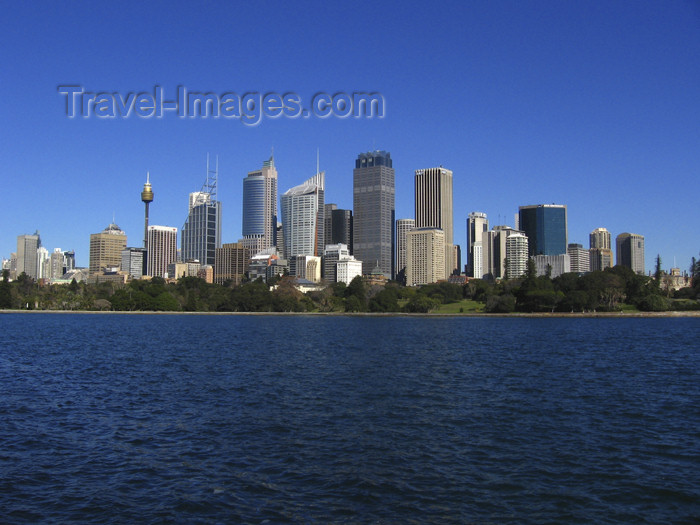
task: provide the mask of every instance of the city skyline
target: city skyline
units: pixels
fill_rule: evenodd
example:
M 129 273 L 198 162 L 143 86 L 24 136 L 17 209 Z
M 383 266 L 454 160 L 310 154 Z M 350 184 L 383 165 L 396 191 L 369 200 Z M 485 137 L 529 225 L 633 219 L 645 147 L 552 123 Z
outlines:
M 133 199 L 149 171 L 156 197 L 150 208 L 151 223 L 183 226 L 182 200 L 202 174 L 202 160 L 208 152 L 220 156 L 219 200 L 223 202 L 222 242 L 237 242 L 241 232 L 241 179 L 274 149 L 284 189 L 315 171 L 318 150 L 328 178 L 326 201 L 352 209 L 352 162 L 359 151 L 390 150 L 396 175 L 396 218 L 412 218 L 414 170 L 442 164 L 454 172 L 454 240 L 466 255 L 465 219 L 472 210 L 486 212 L 492 224 L 512 224 L 518 206 L 536 202 L 558 202 L 568 205 L 569 242 L 584 244 L 593 228 L 605 226 L 614 236 L 631 230 L 645 235 L 645 272 L 653 270 L 653 258 L 660 253 L 664 266 L 685 269 L 700 247 L 700 235 L 694 227 L 700 217 L 694 195 L 699 173 L 700 74 L 698 70 L 700 9 L 691 2 L 631 4 L 615 0 L 596 4 L 542 3 L 473 3 L 400 10 L 381 4 L 371 4 L 372 19 L 388 21 L 381 27 L 365 22 L 369 4 L 346 6 L 311 5 L 299 13 L 288 13 L 283 4 L 269 3 L 263 9 L 210 4 L 219 14 L 187 5 L 174 8 L 163 22 L 158 6 L 138 5 L 140 17 L 132 17 L 130 9 L 107 6 L 14 5 L 3 16 L 0 43 L 7 52 L 0 59 L 5 81 L 0 87 L 3 128 L 4 227 L 0 233 L 0 253 L 6 258 L 15 248 L 17 235 L 40 231 L 45 247 L 76 251 L 77 265 L 88 266 L 89 233 L 99 231 L 113 218 L 128 233 L 131 247 L 142 245 L 143 203 Z M 257 127 L 222 119 L 138 118 L 69 118 L 58 85 L 82 85 L 86 90 L 124 93 L 150 91 L 158 84 L 170 95 L 180 86 L 196 92 L 298 92 L 308 99 L 316 92 L 381 92 L 387 103 L 383 119 L 293 118 L 265 119 Z M 270 31 L 276 38 L 254 42 L 227 22 L 227 13 Z M 441 39 L 414 38 L 440 31 Z M 180 38 L 197 31 L 197 39 Z
M 502 245 L 497 254 L 491 254 L 492 246 L 495 238 L 502 230 L 508 237 L 512 233 L 522 232 L 526 234 L 528 228 L 532 229 L 530 236 L 525 235 L 526 243 L 532 244 L 532 239 L 536 239 L 543 233 L 535 233 L 535 230 L 544 232 L 551 229 L 559 232 L 552 237 L 542 245 L 544 250 L 545 244 L 550 243 L 548 256 L 571 254 L 570 250 L 578 246 L 583 249 L 582 243 L 568 243 L 567 206 L 559 204 L 538 204 L 532 205 L 519 206 L 519 211 L 515 218 L 516 225 L 523 226 L 520 230 L 514 229 L 506 225 L 495 225 L 492 230 L 488 230 L 488 217 L 483 212 L 469 212 L 466 225 L 467 239 L 470 239 L 470 229 L 474 228 L 473 222 L 477 220 L 483 222 L 483 235 L 482 252 L 479 256 L 486 266 L 489 259 L 495 256 L 503 261 L 506 244 L 506 237 L 497 241 Z M 415 190 L 414 201 L 415 215 L 420 217 L 417 221 L 413 219 L 395 219 L 393 235 L 395 240 L 394 251 L 394 259 L 391 263 L 396 265 L 396 272 L 400 271 L 401 259 L 406 255 L 400 253 L 401 247 L 401 230 L 406 228 L 400 225 L 408 223 L 414 225 L 402 233 L 405 235 L 410 228 L 425 229 L 437 227 L 441 224 L 428 224 L 432 222 L 441 223 L 445 221 L 449 232 L 452 228 L 452 213 L 448 212 L 449 203 L 443 211 L 440 203 L 441 195 L 449 195 L 448 204 L 451 200 L 452 172 L 442 167 L 438 168 L 415 170 Z M 323 255 L 325 247 L 328 243 L 324 243 L 323 247 L 319 248 L 320 240 L 328 238 L 323 228 L 328 224 L 324 215 L 330 211 L 347 212 L 352 216 L 352 210 L 338 210 L 336 204 L 324 204 L 323 199 L 325 187 L 325 172 L 320 171 L 309 179 L 285 192 L 280 198 L 294 199 L 303 198 L 308 194 L 314 202 L 313 209 L 310 214 L 302 211 L 303 217 L 310 216 L 305 219 L 295 218 L 292 222 L 297 225 L 295 229 L 288 224 L 287 228 L 288 238 L 309 238 L 302 244 L 308 248 L 301 252 L 310 252 L 305 255 Z M 609 249 L 608 264 L 601 266 L 595 261 L 600 255 L 594 256 L 593 250 L 605 246 L 611 246 L 611 234 L 605 227 L 599 227 L 590 232 L 589 237 L 591 267 L 581 271 L 592 271 L 616 264 L 621 264 L 633 268 L 635 272 L 644 274 L 649 272 L 645 272 L 644 236 L 625 232 L 618 235 L 617 248 L 614 253 Z M 99 234 L 90 234 L 90 263 L 88 267 L 91 274 L 96 274 L 98 265 L 101 269 L 120 265 L 116 260 L 121 258 L 121 250 L 126 248 L 126 234 L 113 222 Z M 216 201 L 216 181 L 218 177 L 218 160 L 214 169 L 210 168 L 209 159 L 207 155 L 207 180 L 200 192 L 189 193 L 189 219 L 194 210 L 206 204 L 215 204 L 216 216 L 215 224 L 219 224 L 221 214 L 220 201 Z M 93 241 L 101 235 L 111 237 L 116 233 L 123 236 L 123 246 L 119 246 L 112 251 L 114 260 L 108 264 L 100 264 L 95 254 L 97 244 Z M 255 206 L 254 208 L 276 209 L 276 205 L 269 203 L 271 195 L 276 193 L 277 177 L 273 156 L 268 160 L 263 162 L 263 171 L 267 170 L 273 177 L 265 176 L 274 180 L 274 184 L 265 183 L 264 189 L 265 199 L 255 193 L 247 197 L 259 204 L 265 202 L 264 206 Z M 620 239 L 631 235 L 642 240 L 639 249 L 634 256 L 620 254 Z M 147 232 L 153 229 L 166 229 L 160 225 L 154 228 L 148 225 L 148 204 L 153 201 L 153 191 L 147 173 L 147 181 L 141 194 L 141 199 L 146 205 L 146 224 Z M 372 168 L 376 158 L 380 158 L 381 162 L 391 162 L 390 153 L 385 151 L 375 151 L 360 154 L 356 161 L 356 166 L 360 166 L 363 159 L 371 159 Z M 169 251 L 177 254 L 177 260 L 182 262 L 194 260 L 208 266 L 214 266 L 214 258 L 203 260 L 199 258 L 188 257 L 183 247 L 177 248 L 177 240 L 174 248 Z M 244 242 L 252 237 L 266 237 L 262 235 L 246 235 L 238 242 L 246 245 L 251 255 L 260 251 L 267 250 L 270 246 L 265 246 L 260 242 L 256 242 L 249 246 Z M 24 234 L 17 236 L 17 253 L 17 269 L 21 264 L 20 250 L 25 238 L 32 238 L 41 239 L 37 230 L 34 235 Z M 457 269 L 465 275 L 470 276 L 471 270 L 467 262 Z M 263 174 L 259 172 L 249 172 L 244 181 L 244 186 L 250 182 L 251 178 Z M 45 261 L 49 262 L 49 253 L 39 240 L 34 243 L 45 252 Z M 489 274 L 493 277 L 495 265 L 491 264 L 490 269 L 483 268 L 484 275 Z M 244 191 L 243 211 L 250 207 L 246 200 L 246 192 Z M 38 272 L 41 256 L 33 260 Z M 287 250 L 283 245 L 275 246 L 281 253 Z M 54 248 L 54 253 L 68 254 L 59 248 Z M 444 261 L 450 256 L 451 250 L 446 250 Z M 536 263 L 543 267 L 548 263 L 544 260 Z M 147 190 L 151 197 L 144 200 L 144 194 Z M 558 213 L 547 219 L 546 213 Z M 443 181 L 443 177 L 448 177 L 449 185 Z M 177 228 L 166 227 L 169 230 L 177 232 Z M 559 249 L 551 249 L 551 247 L 561 245 Z M 32 271 L 29 276 L 37 278 L 32 274 L 37 272 Z M 517 267 L 520 268 L 524 263 L 520 262 Z M 418 221 L 425 223 L 419 227 Z M 617 262 L 611 261 L 614 255 Z M 295 204 L 290 210 L 298 208 Z M 560 253 L 561 247 L 567 248 Z M 445 233 L 446 242 L 449 233 Z M 367 275 L 371 271 L 362 271 Z M 470 257 L 468 248 L 465 252 Z M 305 231 L 310 227 L 311 233 Z M 678 268 L 674 265 L 667 268 Z M 221 247 L 215 242 L 216 248 Z M 496 277 L 502 277 L 497 272 Z M 531 258 L 536 254 L 530 253 Z M 175 262 L 171 255 L 171 262 Z M 525 213 L 532 215 L 529 218 Z M 298 210 L 293 212 L 298 215 Z M 268 212 L 262 214 L 268 216 Z M 499 270 L 505 271 L 505 267 Z M 320 197 L 315 196 L 318 192 Z M 70 254 L 74 257 L 72 250 Z

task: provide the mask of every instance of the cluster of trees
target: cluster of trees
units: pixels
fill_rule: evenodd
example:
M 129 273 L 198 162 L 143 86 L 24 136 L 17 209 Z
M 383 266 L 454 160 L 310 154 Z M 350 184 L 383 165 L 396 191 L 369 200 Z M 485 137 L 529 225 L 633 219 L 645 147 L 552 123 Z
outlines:
M 410 289 L 394 281 L 384 286 L 368 286 L 359 276 L 349 284 L 334 283 L 322 290 L 304 294 L 295 288 L 293 280 L 288 277 L 280 278 L 274 290 L 260 280 L 244 283 L 238 286 L 210 284 L 201 279 L 193 277 L 182 278 L 176 283 L 167 283 L 162 279 L 136 280 L 126 285 L 112 283 L 90 284 L 73 282 L 69 285 L 38 286 L 35 281 L 23 274 L 13 282 L 9 282 L 9 273 L 5 269 L 0 286 L 0 308 L 64 310 L 165 311 L 220 312 L 399 312 L 422 313 L 433 311 L 442 304 L 457 303 L 465 299 L 483 303 L 484 311 L 495 313 L 522 312 L 563 312 L 616 311 L 633 308 L 644 311 L 685 310 L 700 310 L 700 261 L 692 258 L 692 286 L 672 293 L 662 288 L 661 261 L 658 257 L 655 278 L 639 275 L 622 266 L 580 275 L 571 273 L 552 278 L 548 275 L 538 276 L 531 260 L 523 278 L 495 282 L 473 279 L 465 285 L 438 283 Z
M 656 279 L 634 273 L 631 269 L 621 266 L 579 275 L 574 273 L 563 274 L 553 279 L 546 275 L 537 277 L 533 263 L 529 262 L 527 272 L 522 279 L 502 282 L 498 284 L 473 285 L 472 297 L 476 300 L 484 300 L 486 312 L 575 312 L 598 311 L 618 311 L 624 308 L 632 307 L 642 311 L 665 311 L 671 309 L 700 309 L 696 301 L 687 302 L 680 298 L 676 301 L 660 288 L 660 274 Z M 693 299 L 698 296 L 697 288 L 693 295 Z

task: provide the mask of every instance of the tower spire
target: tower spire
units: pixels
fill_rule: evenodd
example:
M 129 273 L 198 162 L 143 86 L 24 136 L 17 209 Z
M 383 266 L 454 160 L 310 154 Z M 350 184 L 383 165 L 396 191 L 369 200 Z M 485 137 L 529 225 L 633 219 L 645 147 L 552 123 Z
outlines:
M 149 204 L 154 200 L 154 195 L 150 181 L 150 174 L 147 170 L 147 180 L 145 184 L 141 193 L 141 199 L 145 206 L 145 214 L 144 237 L 144 248 L 148 247 L 147 246 L 148 227 L 149 219 Z

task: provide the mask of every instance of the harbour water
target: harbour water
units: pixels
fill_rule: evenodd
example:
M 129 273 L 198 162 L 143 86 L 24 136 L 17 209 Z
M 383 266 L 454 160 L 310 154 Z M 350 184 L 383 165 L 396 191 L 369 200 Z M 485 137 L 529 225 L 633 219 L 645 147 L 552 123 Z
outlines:
M 569 319 L 377 317 L 0 314 L 0 523 L 699 523 L 700 516 L 700 319 Z

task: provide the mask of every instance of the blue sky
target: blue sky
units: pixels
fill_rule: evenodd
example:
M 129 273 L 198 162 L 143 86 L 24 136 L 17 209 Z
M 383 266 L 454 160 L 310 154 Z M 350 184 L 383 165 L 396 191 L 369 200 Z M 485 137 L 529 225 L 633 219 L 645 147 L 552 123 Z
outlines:
M 700 249 L 700 2 L 605 1 L 589 2 L 464 1 L 435 4 L 368 2 L 155 3 L 38 3 L 5 5 L 0 23 L 0 169 L 3 185 L 0 255 L 7 258 L 16 248 L 16 236 L 39 230 L 46 248 L 75 249 L 78 265 L 88 266 L 89 234 L 101 231 L 115 217 L 133 245 L 141 245 L 143 223 L 142 185 L 149 170 L 155 194 L 150 223 L 181 227 L 186 217 L 189 192 L 198 191 L 204 181 L 206 153 L 219 156 L 219 197 L 223 204 L 223 242 L 236 242 L 241 235 L 242 178 L 275 151 L 280 193 L 310 177 L 315 172 L 317 147 L 326 177 L 327 201 L 352 208 L 352 170 L 358 153 L 374 149 L 390 150 L 396 172 L 396 218 L 413 217 L 413 170 L 442 165 L 454 171 L 455 241 L 465 247 L 465 220 L 470 210 L 487 212 L 491 225 L 512 224 L 519 205 L 549 203 L 568 204 L 569 241 L 588 245 L 588 232 L 604 226 L 614 235 L 627 231 L 646 236 L 646 268 L 651 269 L 658 252 L 666 269 L 675 263 L 684 270 Z M 378 91 L 386 98 L 386 116 L 382 119 L 266 119 L 253 128 L 233 119 L 129 118 L 125 119 L 65 118 L 65 99 L 56 90 L 62 84 L 83 85 L 87 91 L 128 92 L 151 91 L 157 84 L 173 95 L 180 84 L 191 91 L 230 92 L 296 92 L 306 101 L 316 92 Z

